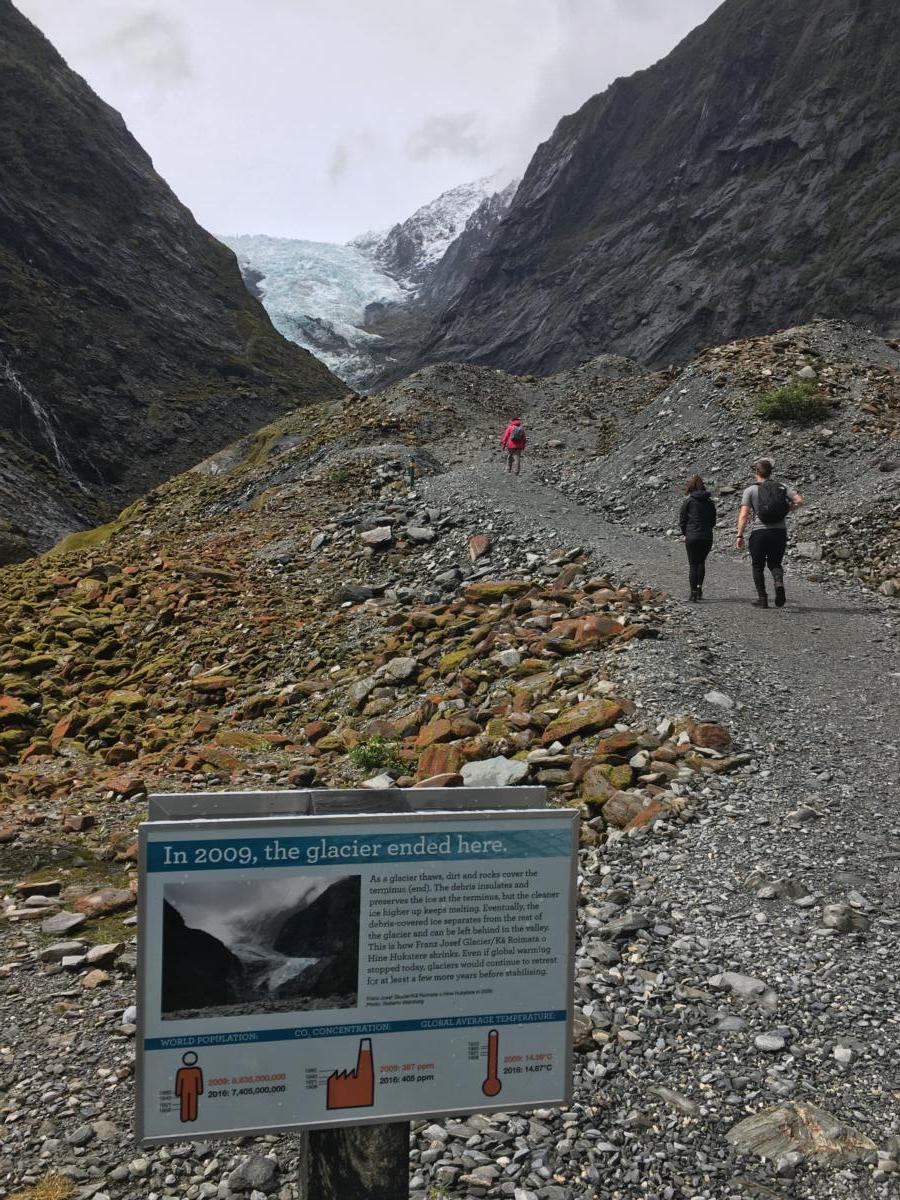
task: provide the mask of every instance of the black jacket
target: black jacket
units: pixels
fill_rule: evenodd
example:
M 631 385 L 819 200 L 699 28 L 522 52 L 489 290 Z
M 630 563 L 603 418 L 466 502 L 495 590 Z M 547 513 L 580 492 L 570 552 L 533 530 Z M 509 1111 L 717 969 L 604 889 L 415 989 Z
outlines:
M 680 525 L 682 533 L 688 540 L 711 537 L 717 520 L 716 509 L 708 490 L 703 489 L 694 491 L 683 501 L 680 512 Z

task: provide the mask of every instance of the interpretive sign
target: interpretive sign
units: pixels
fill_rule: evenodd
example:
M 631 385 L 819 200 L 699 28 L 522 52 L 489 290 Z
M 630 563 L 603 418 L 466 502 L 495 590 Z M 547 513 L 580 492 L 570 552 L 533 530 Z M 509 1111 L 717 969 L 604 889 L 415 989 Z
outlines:
M 563 809 L 502 810 L 150 821 L 141 828 L 138 1138 L 150 1142 L 279 1129 L 407 1120 L 412 1117 L 534 1107 L 568 1101 L 571 1081 L 571 1015 L 577 814 Z

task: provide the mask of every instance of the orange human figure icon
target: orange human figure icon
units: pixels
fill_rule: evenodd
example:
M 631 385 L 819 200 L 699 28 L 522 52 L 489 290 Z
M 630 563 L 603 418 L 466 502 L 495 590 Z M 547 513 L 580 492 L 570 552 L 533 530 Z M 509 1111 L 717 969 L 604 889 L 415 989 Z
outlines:
M 198 1112 L 198 1098 L 204 1091 L 204 1083 L 202 1069 L 197 1065 L 198 1059 L 197 1053 L 188 1051 L 182 1057 L 183 1066 L 177 1071 L 175 1079 L 175 1094 L 180 1100 L 180 1119 L 182 1123 L 197 1121 Z
M 356 1069 L 349 1071 L 335 1071 L 327 1078 L 327 1109 L 341 1109 L 372 1106 L 374 1102 L 374 1068 L 371 1038 L 360 1039 Z

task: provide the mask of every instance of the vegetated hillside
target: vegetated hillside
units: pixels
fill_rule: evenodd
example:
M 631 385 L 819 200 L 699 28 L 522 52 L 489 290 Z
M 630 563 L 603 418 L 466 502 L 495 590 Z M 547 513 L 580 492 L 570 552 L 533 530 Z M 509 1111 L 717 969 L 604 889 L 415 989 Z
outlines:
M 46 39 L 6 0 L 0 0 L 0 379 L 0 562 L 50 544 L 64 531 L 97 522 L 108 502 L 113 509 L 221 445 L 304 400 L 340 394 L 342 387 L 320 363 L 276 333 L 260 304 L 243 287 L 233 254 L 200 228 L 159 176 L 118 115 L 72 72 Z
M 767 332 L 818 317 L 847 318 L 887 334 L 900 327 L 900 145 L 895 134 L 900 123 L 900 23 L 892 0 L 727 0 L 708 20 L 656 66 L 616 83 L 564 120 L 537 151 L 487 254 L 476 264 L 468 284 L 437 322 L 418 361 L 457 359 L 486 363 L 516 371 L 552 371 L 605 351 L 627 354 L 652 365 L 684 361 L 703 346 Z

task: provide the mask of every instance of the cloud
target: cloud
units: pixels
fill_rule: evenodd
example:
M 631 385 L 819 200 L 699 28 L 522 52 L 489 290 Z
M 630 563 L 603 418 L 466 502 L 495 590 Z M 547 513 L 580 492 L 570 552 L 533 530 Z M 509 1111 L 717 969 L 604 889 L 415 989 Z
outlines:
M 351 158 L 351 153 L 346 141 L 341 141 L 335 145 L 326 169 L 327 178 L 333 187 L 337 187 L 349 169 Z
M 464 159 L 479 157 L 486 148 L 485 140 L 476 130 L 477 115 L 473 112 L 431 115 L 410 134 L 406 143 L 406 156 L 413 161 L 420 161 L 442 156 Z
M 554 0 L 552 29 L 548 27 L 542 61 L 534 63 L 534 90 L 530 106 L 523 108 L 517 125 L 511 128 L 512 158 L 524 166 L 537 144 L 548 137 L 561 117 L 577 110 L 588 98 L 605 90 L 617 76 L 626 76 L 664 57 L 693 27 L 708 18 L 721 0 L 590 0 Z
M 90 50 L 94 56 L 115 58 L 120 66 L 137 75 L 146 83 L 162 93 L 191 79 L 193 75 L 192 57 L 187 41 L 177 23 L 172 19 L 155 10 L 147 9 L 136 14 L 93 45 Z

